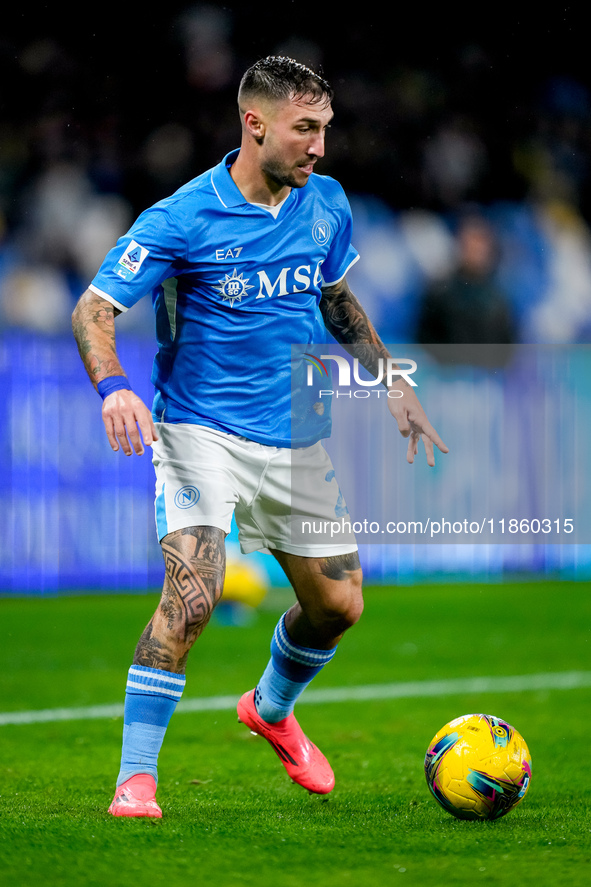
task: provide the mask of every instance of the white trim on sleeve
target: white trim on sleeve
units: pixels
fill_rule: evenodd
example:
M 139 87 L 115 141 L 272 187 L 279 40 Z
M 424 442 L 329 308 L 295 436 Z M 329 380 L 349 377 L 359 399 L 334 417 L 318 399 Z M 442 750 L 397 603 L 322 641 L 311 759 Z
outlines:
M 343 274 L 337 279 L 333 281 L 327 281 L 323 279 L 322 286 L 326 287 L 335 285 L 345 278 L 346 275 L 353 266 L 360 258 L 359 253 L 357 255 L 345 270 Z
M 93 292 L 109 302 L 115 307 L 122 312 L 127 312 L 129 307 L 122 304 L 116 300 L 111 296 L 98 288 L 92 284 L 90 284 L 89 289 Z

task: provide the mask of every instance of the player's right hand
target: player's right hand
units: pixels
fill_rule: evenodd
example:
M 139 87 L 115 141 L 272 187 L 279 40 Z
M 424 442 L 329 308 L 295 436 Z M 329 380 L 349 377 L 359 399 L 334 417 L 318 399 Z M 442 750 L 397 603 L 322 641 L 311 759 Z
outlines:
M 128 457 L 133 451 L 140 456 L 144 453 L 144 443 L 149 446 L 159 438 L 150 411 L 139 397 L 132 390 L 122 389 L 109 394 L 103 401 L 102 416 L 107 436 L 112 449 L 116 452 L 121 448 Z

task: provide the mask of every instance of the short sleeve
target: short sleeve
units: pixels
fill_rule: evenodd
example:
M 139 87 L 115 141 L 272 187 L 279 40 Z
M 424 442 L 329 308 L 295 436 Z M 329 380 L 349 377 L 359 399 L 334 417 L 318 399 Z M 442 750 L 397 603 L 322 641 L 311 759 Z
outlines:
M 344 278 L 348 271 L 359 258 L 359 254 L 351 243 L 353 223 L 351 209 L 343 190 L 339 187 L 337 210 L 337 217 L 340 223 L 331 240 L 329 252 L 322 266 L 323 285 L 328 286 L 335 284 Z
M 108 253 L 91 284 L 92 289 L 108 296 L 124 310 L 130 307 L 164 281 L 174 276 L 179 265 L 186 257 L 187 248 L 185 235 L 168 210 L 156 206 L 142 213 L 131 228 Z

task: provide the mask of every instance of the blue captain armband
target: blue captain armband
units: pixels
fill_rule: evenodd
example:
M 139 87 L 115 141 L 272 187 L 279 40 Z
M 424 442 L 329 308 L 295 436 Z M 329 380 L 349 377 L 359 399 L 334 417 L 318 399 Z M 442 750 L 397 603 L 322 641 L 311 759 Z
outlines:
M 108 395 L 118 390 L 132 390 L 131 386 L 126 376 L 122 375 L 108 377 L 97 383 L 97 391 L 104 401 Z

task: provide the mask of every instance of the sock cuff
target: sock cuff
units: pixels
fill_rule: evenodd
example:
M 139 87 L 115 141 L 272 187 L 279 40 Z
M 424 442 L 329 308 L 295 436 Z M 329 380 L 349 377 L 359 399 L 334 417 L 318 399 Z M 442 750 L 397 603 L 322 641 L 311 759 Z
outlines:
M 255 705 L 261 718 L 272 724 L 288 716 L 293 710 L 295 702 L 310 682 L 334 656 L 336 648 L 329 650 L 320 650 L 304 647 L 294 642 L 287 633 L 284 613 L 277 625 L 271 643 L 271 659 L 255 691 Z
M 177 702 L 181 697 L 186 683 L 186 676 L 139 665 L 132 665 L 129 670 L 126 689 L 127 693 L 165 696 Z
M 320 669 L 332 659 L 336 652 L 336 647 L 330 650 L 320 650 L 304 647 L 297 644 L 289 637 L 285 624 L 285 613 L 278 622 L 274 633 L 271 648 L 273 654 L 274 646 L 281 656 L 299 665 L 304 666 L 309 668 Z

